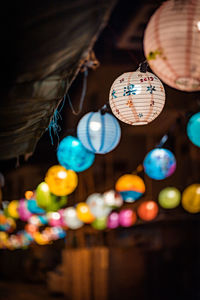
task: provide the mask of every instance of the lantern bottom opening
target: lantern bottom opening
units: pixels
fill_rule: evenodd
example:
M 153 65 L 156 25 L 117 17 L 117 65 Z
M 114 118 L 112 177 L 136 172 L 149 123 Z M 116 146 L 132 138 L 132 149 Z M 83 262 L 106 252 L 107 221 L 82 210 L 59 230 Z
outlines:
M 177 85 L 179 89 L 183 90 L 192 91 L 196 90 L 200 90 L 200 81 L 198 79 L 190 77 L 180 77 L 175 80 L 175 84 Z

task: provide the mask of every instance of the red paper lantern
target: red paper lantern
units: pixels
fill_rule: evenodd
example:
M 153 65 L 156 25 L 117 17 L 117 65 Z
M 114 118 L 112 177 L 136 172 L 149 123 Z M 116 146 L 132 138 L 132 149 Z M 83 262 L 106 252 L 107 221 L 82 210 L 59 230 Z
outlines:
M 150 221 L 156 218 L 159 209 L 157 203 L 153 201 L 144 201 L 138 208 L 137 212 L 140 218 L 145 221 Z

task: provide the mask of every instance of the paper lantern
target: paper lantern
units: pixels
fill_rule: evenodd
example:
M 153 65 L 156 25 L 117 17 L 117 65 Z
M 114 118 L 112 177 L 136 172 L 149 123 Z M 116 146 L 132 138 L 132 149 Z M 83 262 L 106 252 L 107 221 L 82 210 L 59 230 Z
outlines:
M 45 178 L 45 181 L 48 185 L 51 193 L 52 193 L 58 196 L 64 196 L 69 194 L 73 192 L 76 187 L 78 183 L 78 178 L 76 173 L 72 170 L 66 170 L 63 166 L 57 165 L 53 166 L 48 171 Z
M 160 192 L 158 197 L 158 201 L 161 207 L 165 208 L 166 209 L 172 209 L 176 207 L 180 204 L 181 198 L 181 194 L 179 190 L 177 188 L 173 187 L 169 187 L 165 188 Z
M 158 201 L 161 207 L 168 209 L 174 208 L 178 206 L 180 204 L 181 200 L 181 194 L 177 188 L 173 187 L 166 187 L 168 188 L 164 188 L 159 194 L 158 197 Z
M 32 235 L 36 232 L 38 231 L 38 227 L 36 225 L 32 224 L 26 224 L 25 227 L 25 231 L 31 235 Z
M 49 240 L 46 236 L 39 232 L 35 232 L 33 235 L 35 242 L 40 245 L 45 245 L 49 243 Z
M 19 201 L 19 205 L 18 209 L 19 217 L 22 221 L 27 221 L 32 215 L 32 213 L 28 210 L 27 205 L 27 200 L 23 199 L 22 199 L 20 200 Z
M 71 229 L 77 229 L 82 227 L 83 226 L 83 222 L 77 217 L 77 213 L 75 208 L 73 207 L 69 207 L 63 210 L 63 220 L 64 224 L 65 224 Z
M 125 202 L 133 202 L 138 199 L 144 194 L 145 190 L 145 185 L 143 180 L 139 176 L 130 174 L 128 174 L 121 176 L 117 181 L 115 187 L 118 192 L 120 192 L 120 193 L 122 197 Z
M 80 204 L 77 204 L 76 208 L 77 216 L 79 219 L 80 220 L 85 223 L 91 223 L 93 222 L 95 218 L 91 212 L 89 207 L 86 203 L 82 202 L 78 203 Z
M 13 200 L 8 204 L 7 211 L 10 217 L 17 219 L 19 218 L 18 208 L 19 204 L 19 201 L 17 200 Z
M 110 190 L 106 192 L 102 195 L 104 202 L 105 205 L 112 208 L 117 208 L 122 206 L 123 202 L 123 200 L 120 194 L 120 193 L 117 192 L 113 190 Z
M 118 227 L 119 225 L 119 214 L 117 212 L 113 212 L 108 216 L 107 223 L 107 227 L 111 229 L 114 229 Z
M 153 201 L 145 201 L 139 205 L 137 212 L 138 214 L 141 219 L 146 221 L 150 221 L 156 218 L 157 215 L 159 210 L 157 203 Z
M 144 37 L 144 49 L 145 55 L 151 68 L 160 79 L 170 86 L 182 91 L 196 91 L 200 90 L 200 11 L 200 1 L 187 0 L 189 1 L 180 1 L 180 3 L 172 1 L 165 2 L 154 14 L 151 18 L 146 29 Z
M 113 150 L 118 144 L 120 140 L 121 135 L 121 131 L 120 126 L 118 122 L 115 117 L 108 113 L 103 114 L 100 112 L 90 112 L 83 116 L 83 117 L 79 122 L 77 128 L 77 135 L 79 139 L 84 146 L 86 148 L 90 151 L 100 154 L 104 154 L 109 152 Z
M 62 221 L 61 216 L 59 212 L 48 212 L 47 215 L 47 219 L 50 226 L 62 226 Z
M 102 195 L 98 193 L 94 193 L 87 198 L 86 203 L 89 207 L 92 214 L 94 216 L 97 218 L 102 218 L 100 217 L 108 216 L 108 215 L 111 211 L 111 207 L 105 205 L 105 203 Z
M 188 186 L 184 191 L 182 195 L 182 205 L 185 210 L 191 213 L 196 213 L 200 212 L 200 184 L 193 184 L 189 186 Z
M 145 173 L 151 178 L 157 180 L 161 180 L 166 178 L 173 174 L 176 168 L 176 160 L 172 152 L 169 150 L 162 148 L 156 148 L 152 150 L 146 155 L 146 156 L 143 163 Z
M 83 171 L 87 169 L 93 164 L 95 157 L 94 153 L 91 152 L 86 149 L 82 144 L 79 139 L 76 138 L 72 136 L 66 136 L 60 143 L 58 147 L 57 154 L 57 156 L 59 163 L 67 169 L 73 170 L 77 172 L 79 172 Z
M 164 106 L 165 102 L 165 93 L 164 88 L 160 80 L 153 74 L 149 72 L 144 73 L 139 71 L 122 74 L 116 79 L 113 84 L 110 91 L 109 100 L 110 106 L 113 113 L 117 118 L 126 123 L 132 125 L 144 125 L 149 123 L 155 119 L 161 112 Z
M 191 142 L 195 145 L 199 147 L 200 147 L 200 112 L 199 112 L 195 114 L 189 119 L 189 121 L 187 125 L 187 134 Z
M 57 196 L 51 193 L 48 184 L 45 182 L 43 182 L 39 184 L 36 190 L 36 201 L 38 206 L 41 207 L 47 211 L 56 211 L 60 209 L 62 207 L 67 204 L 67 196 Z M 28 205 L 30 200 L 29 201 L 28 199 Z M 32 208 L 33 210 L 33 207 Z
M 105 215 L 104 217 L 96 218 L 91 224 L 92 227 L 98 230 L 102 230 L 106 229 L 107 225 L 107 218 Z
M 27 200 L 27 207 L 29 211 L 33 214 L 44 214 L 45 212 L 42 208 L 38 206 L 36 200 L 34 199 L 29 199 L 31 200 Z
M 136 214 L 133 210 L 129 209 L 124 209 L 120 211 L 119 216 L 119 224 L 123 227 L 129 227 L 133 225 L 136 221 L 137 219 Z
M 26 191 L 25 194 L 25 198 L 28 200 L 33 198 L 34 194 L 34 192 L 32 191 Z

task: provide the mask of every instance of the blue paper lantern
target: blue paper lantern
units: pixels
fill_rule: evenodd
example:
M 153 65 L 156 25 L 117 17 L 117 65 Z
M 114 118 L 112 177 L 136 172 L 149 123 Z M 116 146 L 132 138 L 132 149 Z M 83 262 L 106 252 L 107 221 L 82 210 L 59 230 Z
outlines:
M 200 112 L 199 112 L 195 114 L 189 119 L 189 121 L 187 125 L 187 133 L 188 137 L 193 144 L 199 147 L 200 147 Z
M 27 201 L 27 207 L 29 211 L 33 214 L 39 214 L 37 215 L 41 214 L 44 214 L 45 212 L 43 209 L 38 206 L 36 201 L 35 199 L 31 199 Z
M 77 128 L 77 135 L 80 140 L 84 146 L 86 148 L 90 151 L 100 154 L 104 154 L 109 152 L 115 148 L 118 144 L 120 140 L 121 134 L 121 129 L 119 123 L 115 117 L 108 113 L 103 114 L 100 112 L 90 112 L 85 115 L 79 122 Z
M 156 148 L 152 150 L 146 155 L 146 156 L 143 163 L 145 172 L 150 178 L 158 180 L 161 180 L 166 178 L 173 174 L 176 168 L 176 160 L 172 152 L 166 149 L 162 148 Z
M 69 169 L 74 171 L 79 172 L 83 171 L 87 169 L 93 164 L 95 157 L 94 153 L 91 152 L 86 149 L 82 144 L 79 139 L 76 138 L 72 136 L 66 136 L 60 143 L 58 147 L 57 153 L 57 157 L 60 164 L 67 169 Z

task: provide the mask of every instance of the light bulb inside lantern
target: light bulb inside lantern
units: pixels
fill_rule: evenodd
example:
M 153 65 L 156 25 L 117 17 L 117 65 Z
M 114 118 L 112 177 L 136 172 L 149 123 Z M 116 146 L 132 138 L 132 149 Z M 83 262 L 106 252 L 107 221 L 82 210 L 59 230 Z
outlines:
M 152 210 L 154 206 L 154 203 L 150 202 L 146 205 L 146 207 L 148 210 Z
M 99 131 L 101 127 L 101 123 L 96 121 L 91 121 L 89 127 L 90 125 L 90 129 L 94 131 Z
M 135 93 L 136 95 L 141 93 L 142 87 L 141 85 L 135 85 L 135 91 L 136 89 Z
M 197 27 L 200 32 L 200 21 L 197 22 Z
M 72 146 L 78 146 L 79 144 L 79 142 L 75 140 L 72 141 Z
M 197 194 L 200 194 L 200 187 L 198 187 L 196 191 Z
M 47 192 L 49 189 L 48 185 L 44 183 L 44 184 L 41 185 L 41 187 L 42 191 Z
M 58 172 L 58 176 L 61 180 L 62 179 L 66 178 L 67 174 L 65 171 L 60 171 Z
M 60 214 L 57 212 L 53 212 L 51 216 L 53 220 L 54 219 L 55 220 L 59 220 L 60 218 Z

